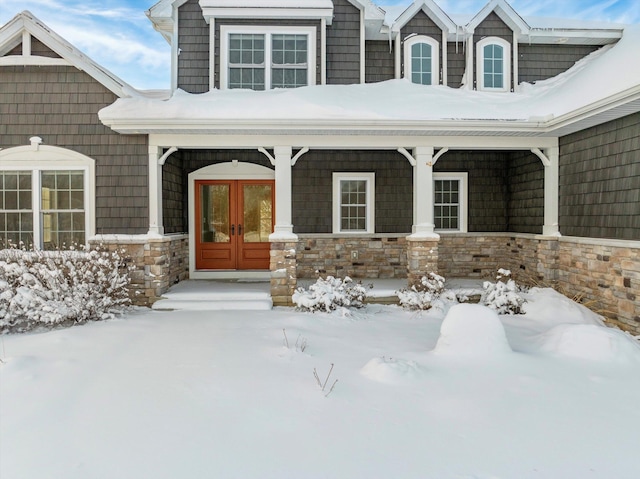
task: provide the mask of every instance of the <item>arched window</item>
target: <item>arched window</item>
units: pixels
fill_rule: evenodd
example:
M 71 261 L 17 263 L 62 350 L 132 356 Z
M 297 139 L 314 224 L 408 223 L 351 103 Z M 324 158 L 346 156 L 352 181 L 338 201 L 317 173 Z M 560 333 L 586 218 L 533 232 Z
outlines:
M 95 187 L 95 169 L 94 160 L 72 150 L 40 144 L 42 139 L 35 137 L 31 139 L 31 145 L 0 150 L 0 247 L 21 242 L 28 246 L 45 249 L 55 249 L 76 244 L 86 244 L 88 238 L 94 234 L 95 226 L 94 209 Z
M 406 39 L 404 45 L 404 74 L 405 78 L 409 78 L 413 83 L 425 85 L 435 85 L 439 84 L 440 77 L 439 70 L 439 43 L 433 38 L 421 35 L 415 35 Z
M 500 91 L 509 91 L 511 79 L 511 47 L 510 43 L 501 38 L 493 37 L 488 37 L 477 43 L 476 51 L 477 87 L 479 90 Z

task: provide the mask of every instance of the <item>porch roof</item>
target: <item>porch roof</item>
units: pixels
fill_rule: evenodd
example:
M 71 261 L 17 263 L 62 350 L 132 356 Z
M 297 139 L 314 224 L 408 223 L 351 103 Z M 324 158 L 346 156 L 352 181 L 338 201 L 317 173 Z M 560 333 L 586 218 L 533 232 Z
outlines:
M 640 42 L 640 26 L 626 27 L 623 38 L 617 44 L 604 47 L 578 62 L 570 70 L 553 78 L 533 84 L 521 84 L 514 93 L 494 93 L 444 87 L 415 85 L 406 80 L 394 80 L 378 83 L 354 85 L 328 85 L 258 92 L 246 90 L 217 90 L 197 95 L 178 90 L 169 99 L 161 100 L 142 96 L 120 99 L 99 112 L 102 123 L 121 133 L 199 133 L 220 131 L 267 130 L 273 132 L 311 131 L 323 134 L 330 130 L 381 130 L 392 134 L 414 130 L 423 135 L 432 131 L 442 135 L 479 134 L 546 136 L 559 136 L 636 112 L 640 110 L 640 65 L 635 59 L 637 46 Z

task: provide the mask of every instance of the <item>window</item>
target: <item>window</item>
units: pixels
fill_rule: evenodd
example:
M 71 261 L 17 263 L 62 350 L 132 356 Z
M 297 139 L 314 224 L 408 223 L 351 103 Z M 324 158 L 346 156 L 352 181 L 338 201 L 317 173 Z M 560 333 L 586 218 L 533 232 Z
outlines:
M 451 231 L 466 232 L 467 228 L 467 173 L 434 173 L 434 221 L 436 231 Z
M 21 242 L 28 246 L 33 244 L 32 176 L 31 171 L 0 171 L 0 243 L 0 247 L 6 246 L 11 243 L 17 245 Z
M 221 30 L 221 88 L 264 90 L 275 88 L 292 88 L 315 84 L 315 45 L 316 31 L 314 27 L 238 27 L 222 25 Z
M 404 66 L 405 78 L 409 78 L 413 83 L 425 85 L 436 85 L 440 83 L 439 62 L 439 43 L 434 39 L 430 37 L 419 35 L 415 35 L 406 39 L 404 45 Z
M 374 205 L 375 173 L 333 173 L 333 233 L 374 233 Z
M 500 38 L 493 37 L 489 37 L 478 42 L 476 55 L 477 61 L 477 86 L 479 90 L 510 91 L 511 75 L 510 57 L 511 55 L 511 45 L 506 41 Z
M 18 147 L 0 150 L 0 225 L 0 247 L 21 242 L 28 247 L 32 246 L 44 249 L 56 249 L 74 244 L 86 244 L 87 237 L 93 234 L 94 222 L 92 213 L 95 186 L 93 181 L 94 161 L 74 151 L 41 145 L 35 150 L 31 147 Z

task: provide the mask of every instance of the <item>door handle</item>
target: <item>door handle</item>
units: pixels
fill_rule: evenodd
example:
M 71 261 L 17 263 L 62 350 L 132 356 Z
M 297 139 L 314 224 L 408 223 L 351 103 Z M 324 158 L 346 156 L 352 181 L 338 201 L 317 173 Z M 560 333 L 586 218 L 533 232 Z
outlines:
M 241 236 L 242 234 L 242 226 L 240 223 L 238 226 L 238 236 Z
M 235 225 L 231 225 L 231 234 L 232 236 L 235 235 Z

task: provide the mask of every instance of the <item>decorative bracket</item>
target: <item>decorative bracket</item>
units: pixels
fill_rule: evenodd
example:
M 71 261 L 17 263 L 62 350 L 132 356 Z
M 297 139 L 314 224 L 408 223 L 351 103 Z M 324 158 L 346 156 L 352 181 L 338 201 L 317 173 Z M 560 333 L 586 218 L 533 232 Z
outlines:
M 400 153 L 408 160 L 411 165 L 411 166 L 415 167 L 417 165 L 417 161 L 405 148 L 401 147 L 400 147 L 396 150 Z
M 169 148 L 158 160 L 158 165 L 163 166 L 170 155 L 179 150 L 176 146 Z
M 292 158 L 291 162 L 291 166 L 295 166 L 296 163 L 300 157 L 309 151 L 309 147 L 303 147 L 302 149 L 298 151 L 296 155 Z
M 536 148 L 532 148 L 531 151 L 533 153 L 540 159 L 545 167 L 547 167 L 551 166 L 551 162 L 550 160 L 540 149 Z
M 275 162 L 275 158 L 264 148 L 259 146 L 258 151 L 260 152 L 266 156 L 269 160 L 272 166 L 275 166 L 276 160 Z

